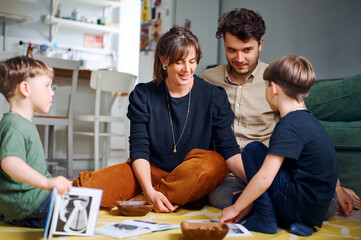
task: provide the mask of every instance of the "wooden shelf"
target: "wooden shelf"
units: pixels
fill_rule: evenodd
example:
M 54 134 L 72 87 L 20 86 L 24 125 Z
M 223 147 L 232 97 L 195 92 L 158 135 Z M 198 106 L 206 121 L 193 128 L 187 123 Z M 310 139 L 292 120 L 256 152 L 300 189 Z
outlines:
M 46 15 L 44 21 L 45 23 L 50 24 L 57 24 L 70 27 L 72 28 L 76 28 L 86 30 L 93 30 L 100 33 L 118 33 L 119 29 L 117 28 L 109 27 L 101 25 L 88 23 L 77 21 L 60 18 L 58 18 L 54 16 Z
M 110 6 L 115 7 L 120 6 L 120 1 L 104 0 L 76 0 L 74 1 L 81 2 L 88 4 L 101 6 L 105 7 Z
M 119 33 L 119 29 L 117 28 L 109 27 L 101 25 L 94 24 L 82 22 L 71 20 L 59 18 L 50 15 L 46 15 L 44 18 L 44 23 L 52 25 L 52 27 L 50 41 L 52 41 L 58 30 L 59 26 L 64 26 L 77 29 L 85 30 L 89 30 L 93 32 L 104 34 L 115 33 Z
M 60 26 L 64 26 L 70 28 L 79 29 L 83 31 L 90 31 L 93 33 L 101 34 L 107 38 L 109 34 L 115 34 L 119 33 L 119 28 L 112 27 L 101 25 L 83 22 L 57 17 L 55 17 L 55 13 L 59 6 L 61 0 L 52 0 L 51 6 L 51 10 L 50 14 L 44 16 L 44 23 L 51 25 L 51 29 L 49 39 L 52 42 Z M 83 4 L 102 6 L 104 13 L 103 13 L 105 20 L 110 12 L 114 7 L 120 7 L 121 5 L 120 1 L 104 0 L 76 0 L 74 1 L 85 3 Z M 63 0 L 68 1 L 70 0 Z
M 0 3 L 0 22 L 14 23 L 18 23 L 32 19 L 31 15 L 30 15 L 21 7 L 13 1 L 9 0 L 2 0 Z

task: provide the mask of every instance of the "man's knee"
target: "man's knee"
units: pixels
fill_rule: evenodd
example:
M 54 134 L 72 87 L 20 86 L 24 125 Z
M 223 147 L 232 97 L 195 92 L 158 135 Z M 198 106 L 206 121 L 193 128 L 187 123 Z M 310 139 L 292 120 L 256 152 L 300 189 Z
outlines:
M 226 179 L 209 194 L 209 201 L 210 205 L 217 208 L 222 209 L 231 205 L 232 205 L 233 193 L 239 191 L 243 190 L 245 188 L 245 184 L 242 181 L 242 180 L 234 176 L 228 175 Z
M 335 212 L 336 214 L 338 202 L 337 199 L 338 197 L 336 191 L 335 192 L 331 200 L 328 210 L 326 214 L 325 219 L 326 220 L 333 216 L 334 216 Z

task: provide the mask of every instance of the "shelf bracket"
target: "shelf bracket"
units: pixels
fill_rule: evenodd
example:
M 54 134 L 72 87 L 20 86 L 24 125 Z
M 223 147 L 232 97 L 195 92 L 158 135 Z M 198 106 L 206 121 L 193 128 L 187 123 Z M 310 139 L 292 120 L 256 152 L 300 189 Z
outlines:
M 59 0 L 52 0 L 51 5 L 51 9 L 50 13 L 51 11 L 51 16 L 54 16 L 55 15 L 57 10 L 59 6 Z
M 106 46 L 106 44 L 107 46 L 110 38 L 111 33 L 104 33 L 103 36 L 103 50 Z
M 111 11 L 112 11 L 113 7 L 112 5 L 108 5 L 110 6 L 105 6 L 103 9 L 103 18 L 105 22 L 106 20 L 106 18 L 107 20 L 109 16 Z
M 6 49 L 6 32 L 7 28 L 6 24 L 6 20 L 4 20 L 2 26 L 3 24 L 3 51 L 7 50 Z
M 52 42 L 53 42 L 53 40 L 55 36 L 58 31 L 59 27 L 60 24 L 57 23 L 55 24 L 50 25 L 50 32 L 49 41 Z

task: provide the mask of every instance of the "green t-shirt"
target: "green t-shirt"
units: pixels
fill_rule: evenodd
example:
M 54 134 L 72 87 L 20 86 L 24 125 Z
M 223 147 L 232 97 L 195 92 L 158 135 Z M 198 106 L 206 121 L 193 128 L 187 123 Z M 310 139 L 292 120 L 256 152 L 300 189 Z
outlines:
M 0 161 L 6 157 L 13 156 L 18 157 L 25 161 L 28 165 L 46 177 L 51 178 L 50 174 L 46 169 L 44 152 L 37 128 L 34 123 L 15 113 L 8 113 L 1 119 L 0 126 Z M 37 188 L 18 181 L 12 178 L 4 172 L 0 166 L 0 211 L 8 220 L 17 220 L 24 219 L 37 209 L 50 193 L 49 191 Z

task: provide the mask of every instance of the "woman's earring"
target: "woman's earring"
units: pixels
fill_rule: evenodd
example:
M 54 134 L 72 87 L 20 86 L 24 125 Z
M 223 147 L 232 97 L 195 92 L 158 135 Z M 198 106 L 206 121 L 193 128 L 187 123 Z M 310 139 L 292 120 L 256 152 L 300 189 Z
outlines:
M 163 70 L 167 70 L 167 66 L 163 64 L 162 66 Z

